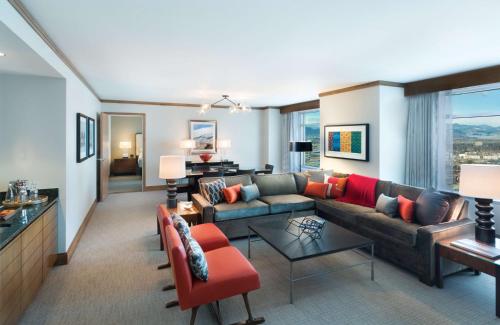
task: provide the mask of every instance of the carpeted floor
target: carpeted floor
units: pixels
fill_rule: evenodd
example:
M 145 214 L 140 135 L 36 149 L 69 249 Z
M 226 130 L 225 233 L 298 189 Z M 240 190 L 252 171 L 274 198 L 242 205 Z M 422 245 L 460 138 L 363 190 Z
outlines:
M 99 204 L 69 265 L 55 268 L 21 321 L 22 324 L 189 324 L 190 312 L 164 308 L 164 302 L 175 299 L 175 292 L 162 292 L 160 287 L 171 282 L 170 270 L 156 270 L 156 266 L 166 261 L 164 252 L 159 251 L 159 238 L 156 234 L 155 206 L 164 199 L 164 192 L 140 192 L 110 195 L 106 202 Z M 295 305 L 288 305 L 287 262 L 263 242 L 252 243 L 252 262 L 260 273 L 262 288 L 249 296 L 255 315 L 265 317 L 269 324 L 496 324 L 494 305 L 494 279 L 486 275 L 474 276 L 469 273 L 462 273 L 445 279 L 445 288 L 441 290 L 421 284 L 416 277 L 392 265 L 378 259 L 375 265 L 375 282 L 370 281 L 370 270 L 368 264 L 322 277 L 307 279 L 295 285 Z M 298 272 L 313 272 L 334 266 L 354 263 L 361 257 L 351 252 L 298 263 Z M 225 325 L 245 318 L 244 306 L 241 297 L 234 297 L 220 302 Z M 198 324 L 217 324 L 207 307 L 202 307 L 198 315 Z M 246 253 L 246 240 L 240 240 L 232 243 Z
M 124 176 L 110 176 L 109 179 L 108 189 L 109 193 L 137 192 L 142 191 L 142 175 L 126 175 Z

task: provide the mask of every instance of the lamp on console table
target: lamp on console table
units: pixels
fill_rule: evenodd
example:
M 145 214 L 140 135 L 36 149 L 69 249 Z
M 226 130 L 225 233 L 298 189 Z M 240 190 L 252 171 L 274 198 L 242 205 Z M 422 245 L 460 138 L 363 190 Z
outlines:
M 185 156 L 168 155 L 170 156 L 161 156 L 160 159 L 159 174 L 159 178 L 167 180 L 167 208 L 172 209 L 177 207 L 177 195 L 176 180 L 186 177 L 185 162 Z
M 180 143 L 180 148 L 186 150 L 186 161 L 189 162 L 190 162 L 191 156 L 191 151 L 196 148 L 196 144 L 195 140 L 187 139 L 186 140 L 182 140 Z
M 221 166 L 224 167 L 223 162 L 224 164 L 224 159 L 225 151 L 230 148 L 231 148 L 231 140 L 227 139 L 223 139 L 225 140 L 219 140 L 217 146 L 221 154 Z
M 492 200 L 500 198 L 500 165 L 491 165 L 465 164 L 461 166 L 459 188 L 460 194 L 464 196 L 474 197 L 476 202 L 476 213 L 475 239 L 484 243 L 495 245 L 495 232 L 492 209 L 493 211 Z
M 306 141 L 297 141 L 295 142 L 289 142 L 289 151 L 292 152 L 300 152 L 300 173 L 302 170 L 302 153 L 305 152 L 311 152 L 312 150 L 312 142 Z

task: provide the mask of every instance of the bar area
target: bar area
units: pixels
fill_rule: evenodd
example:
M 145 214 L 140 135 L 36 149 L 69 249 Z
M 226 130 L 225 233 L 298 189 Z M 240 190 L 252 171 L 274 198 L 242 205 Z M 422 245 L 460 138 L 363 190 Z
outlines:
M 39 190 L 38 195 L 47 199 L 43 202 L 25 205 L 21 203 L 17 206 L 10 207 L 0 206 L 0 211 L 10 211 L 4 217 L 0 218 L 0 324 L 15 324 L 34 298 L 42 284 L 46 279 L 57 258 L 57 204 L 59 197 L 59 192 L 57 188 Z M 1 192 L 0 196 L 1 202 L 6 202 L 6 192 Z

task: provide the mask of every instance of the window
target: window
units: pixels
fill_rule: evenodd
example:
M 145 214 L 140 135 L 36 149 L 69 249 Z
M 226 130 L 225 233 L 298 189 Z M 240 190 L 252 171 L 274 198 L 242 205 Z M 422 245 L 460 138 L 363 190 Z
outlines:
M 302 165 L 303 169 L 316 169 L 320 167 L 320 115 L 319 110 L 312 110 L 308 111 L 300 112 L 301 131 L 302 141 L 311 141 L 312 143 L 313 151 L 304 153 L 302 157 Z
M 487 89 L 458 93 L 460 92 L 452 93 L 451 100 L 451 105 L 453 112 L 453 174 L 451 188 L 457 191 L 461 164 L 500 164 L 500 89 Z

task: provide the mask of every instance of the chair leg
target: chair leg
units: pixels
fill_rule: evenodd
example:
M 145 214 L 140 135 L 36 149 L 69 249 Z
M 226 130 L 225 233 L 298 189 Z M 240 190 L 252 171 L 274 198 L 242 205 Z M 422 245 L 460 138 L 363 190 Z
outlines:
M 158 266 L 157 269 L 159 270 L 169 268 L 171 266 L 170 261 L 169 263 L 163 264 Z
M 167 291 L 172 290 L 176 288 L 175 285 L 176 284 L 169 284 L 171 285 L 167 285 L 162 288 L 162 291 Z
M 197 313 L 199 306 L 195 306 L 197 307 L 193 307 L 192 310 L 191 316 L 190 325 L 194 325 L 195 323 Z
M 248 299 L 248 293 L 242 293 L 248 315 L 248 319 L 245 321 L 238 322 L 231 325 L 254 325 L 261 324 L 265 322 L 265 319 L 262 317 L 258 317 L 254 318 L 252 315 Z
M 167 302 L 165 306 L 165 308 L 171 308 L 179 305 L 179 302 L 176 300 L 168 302 Z

